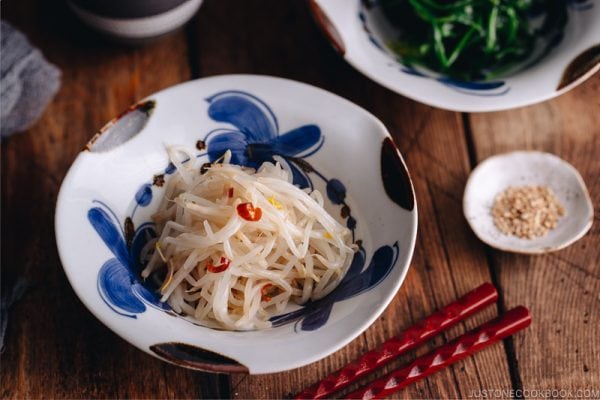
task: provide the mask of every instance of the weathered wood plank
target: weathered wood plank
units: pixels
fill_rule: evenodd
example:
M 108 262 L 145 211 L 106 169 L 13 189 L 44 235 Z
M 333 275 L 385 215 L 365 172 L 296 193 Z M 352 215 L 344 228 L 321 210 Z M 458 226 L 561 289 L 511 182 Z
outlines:
M 9 283 L 16 276 L 24 276 L 31 284 L 25 295 L 10 313 L 6 350 L 2 355 L 1 398 L 150 398 L 217 397 L 218 393 L 206 380 L 206 375 L 172 367 L 141 352 L 119 338 L 95 319 L 79 301 L 70 287 L 60 265 L 54 242 L 54 209 L 59 185 L 70 164 L 87 141 L 103 124 L 137 100 L 155 91 L 190 78 L 186 41 L 183 31 L 143 48 L 133 49 L 106 43 L 78 27 L 76 22 L 63 10 L 64 2 L 2 2 L 3 17 L 25 32 L 36 46 L 40 47 L 48 59 L 59 66 L 63 74 L 62 89 L 35 127 L 2 143 L 2 284 Z
M 502 288 L 506 307 L 522 304 L 530 308 L 535 322 L 526 332 L 516 337 L 514 345 L 523 390 L 557 390 L 598 389 L 600 385 L 600 358 L 597 350 L 600 346 L 600 336 L 596 333 L 600 316 L 600 253 L 597 248 L 600 241 L 600 230 L 597 216 L 593 227 L 585 237 L 566 249 L 545 256 L 524 256 L 489 250 Z M 596 209 L 600 203 L 600 125 L 597 120 L 600 107 L 600 75 L 596 75 L 572 91 L 554 100 L 537 105 L 505 112 L 472 115 L 470 119 L 476 156 L 478 162 L 494 154 L 520 149 L 548 151 L 562 157 L 578 169 L 587 185 Z M 574 392 L 564 397 L 573 397 L 578 395 Z
M 239 2 L 210 0 L 205 2 L 196 22 L 198 70 L 202 76 L 224 73 L 247 73 L 270 74 L 298 80 L 319 86 L 339 94 L 361 105 L 383 120 L 393 134 L 412 172 L 419 204 L 420 223 L 418 244 L 412 268 L 405 283 L 397 297 L 384 314 L 368 331 L 343 349 L 318 363 L 284 373 L 249 377 L 237 375 L 232 377 L 232 396 L 239 398 L 276 398 L 290 395 L 337 368 L 445 304 L 480 284 L 491 280 L 483 248 L 468 229 L 461 212 L 462 189 L 469 171 L 468 153 L 460 114 L 437 110 L 402 98 L 373 83 L 352 69 L 333 51 L 313 22 L 304 1 Z M 503 345 L 499 345 L 398 394 L 397 398 L 457 398 L 469 396 L 471 390 L 492 386 L 510 388 L 510 379 Z M 493 307 L 449 333 L 453 336 L 494 316 L 496 311 Z M 443 343 L 444 338 L 438 338 L 433 345 Z
M 277 75 L 311 83 L 337 93 L 365 107 L 381 119 L 392 132 L 411 169 L 418 199 L 420 216 L 419 239 L 411 271 L 401 291 L 382 317 L 365 334 L 332 356 L 310 366 L 280 374 L 231 378 L 233 396 L 241 398 L 274 398 L 292 394 L 482 282 L 491 280 L 487 261 L 489 257 L 503 290 L 506 308 L 521 304 L 531 307 L 536 321 L 530 330 L 514 339 L 516 357 L 501 344 L 398 394 L 396 398 L 469 397 L 477 389 L 511 389 L 506 352 L 524 389 L 598 388 L 598 340 L 593 332 L 598 316 L 598 228 L 572 247 L 550 256 L 525 257 L 486 251 L 470 232 L 462 217 L 460 198 L 470 167 L 460 115 L 433 109 L 395 95 L 362 77 L 333 52 L 313 23 L 303 1 L 240 2 L 208 0 L 189 31 L 193 72 L 202 76 L 226 73 L 256 73 Z M 63 71 L 63 88 L 40 122 L 29 131 L 4 142 L 2 148 L 2 273 L 3 283 L 24 274 L 33 284 L 11 315 L 7 348 L 1 359 L 0 393 L 7 398 L 42 397 L 227 397 L 227 377 L 194 373 L 161 363 L 120 340 L 94 318 L 75 297 L 62 272 L 54 245 L 52 216 L 60 180 L 91 133 L 132 102 L 156 90 L 191 77 L 184 32 L 142 49 L 114 48 L 74 29 L 55 4 L 11 3 L 10 8 L 2 3 L 4 17 L 25 31 Z M 555 152 L 574 164 L 586 179 L 596 205 L 600 199 L 599 129 L 593 114 L 600 104 L 598 76 L 573 92 L 549 103 L 503 113 L 474 115 L 470 118 L 476 159 L 515 148 L 534 148 Z M 424 348 L 419 353 L 496 315 L 492 308 Z

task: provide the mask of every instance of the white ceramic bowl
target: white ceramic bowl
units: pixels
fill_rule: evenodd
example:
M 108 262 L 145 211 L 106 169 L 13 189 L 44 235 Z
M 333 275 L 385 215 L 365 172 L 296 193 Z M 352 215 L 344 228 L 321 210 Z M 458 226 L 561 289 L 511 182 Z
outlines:
M 600 4 L 591 0 L 568 0 L 568 22 L 562 39 L 551 52 L 534 65 L 509 76 L 488 82 L 460 82 L 423 70 L 418 71 L 404 66 L 386 44 L 397 38 L 397 33 L 387 21 L 377 0 L 310 0 L 311 8 L 316 20 L 336 49 L 354 67 L 368 77 L 393 91 L 426 104 L 445 109 L 464 112 L 495 111 L 519 107 L 551 99 L 575 87 L 600 69 Z
M 539 254 L 561 249 L 571 244 L 583 236 L 591 227 L 593 220 L 593 206 L 585 184 L 577 170 L 567 162 L 552 154 L 532 151 L 517 151 L 488 158 L 475 168 L 468 179 L 463 198 L 463 208 L 466 219 L 477 236 L 484 242 L 493 247 L 506 251 L 530 254 Z M 557 227 L 544 236 L 532 239 L 524 239 L 504 234 L 495 226 L 491 213 L 496 196 L 501 192 L 511 186 L 528 186 L 539 185 L 548 186 L 565 209 L 567 214 L 559 219 Z
M 203 0 L 176 0 L 156 2 L 146 2 L 139 0 L 118 1 L 94 0 L 90 1 L 68 0 L 67 3 L 75 15 L 89 27 L 111 38 L 130 44 L 140 44 L 169 33 L 179 28 L 191 19 L 201 6 Z
M 271 373 L 301 366 L 321 359 L 342 347 L 363 332 L 383 311 L 397 292 L 407 272 L 414 247 L 417 227 L 417 212 L 412 185 L 403 161 L 383 124 L 363 109 L 337 96 L 317 88 L 287 80 L 263 76 L 231 75 L 191 81 L 151 95 L 108 124 L 96 134 L 77 158 L 63 182 L 56 208 L 56 236 L 60 257 L 71 285 L 84 304 L 109 328 L 142 350 L 167 361 L 190 368 L 224 372 Z M 232 143 L 235 159 L 246 164 L 265 161 L 249 155 L 248 148 L 257 145 L 282 155 L 296 172 L 295 183 L 315 187 L 328 196 L 326 208 L 353 231 L 356 241 L 362 243 L 344 280 L 328 297 L 311 304 L 286 310 L 286 314 L 273 320 L 273 327 L 265 330 L 240 332 L 216 330 L 193 324 L 157 301 L 156 293 L 140 280 L 138 254 L 147 234 L 153 233 L 150 217 L 160 201 L 162 186 L 173 171 L 166 154 L 165 144 L 197 146 L 197 158 L 217 158 L 214 143 Z

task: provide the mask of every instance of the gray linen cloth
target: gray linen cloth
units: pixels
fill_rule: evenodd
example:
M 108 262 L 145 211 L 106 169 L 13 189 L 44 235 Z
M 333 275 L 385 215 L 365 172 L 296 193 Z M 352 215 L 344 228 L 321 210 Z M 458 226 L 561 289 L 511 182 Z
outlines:
M 0 21 L 0 135 L 2 139 L 16 132 L 26 130 L 37 121 L 50 101 L 59 89 L 61 73 L 55 66 L 47 62 L 40 51 L 32 46 L 23 34 L 4 21 Z M 4 351 L 4 343 L 8 319 L 8 310 L 23 294 L 27 285 L 25 280 L 20 276 L 12 286 L 4 285 L 0 299 L 0 352 Z
M 43 112 L 50 101 L 59 89 L 61 72 L 55 66 L 47 62 L 40 51 L 32 46 L 23 34 L 4 21 L 0 21 L 0 134 L 3 139 L 13 133 L 26 130 L 36 122 Z

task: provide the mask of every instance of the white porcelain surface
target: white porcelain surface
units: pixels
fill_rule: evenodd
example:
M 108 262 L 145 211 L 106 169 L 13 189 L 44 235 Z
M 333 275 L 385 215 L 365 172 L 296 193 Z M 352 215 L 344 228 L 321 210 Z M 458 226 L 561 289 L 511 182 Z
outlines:
M 358 70 L 376 82 L 398 93 L 423 103 L 445 109 L 464 112 L 495 111 L 519 107 L 547 100 L 568 91 L 600 69 L 598 62 L 582 76 L 564 87 L 558 89 L 565 69 L 579 55 L 595 46 L 597 55 L 600 39 L 600 4 L 592 0 L 568 2 L 569 21 L 564 31 L 564 36 L 558 45 L 538 63 L 513 75 L 493 80 L 495 84 L 488 87 L 473 88 L 442 79 L 432 73 L 427 73 L 427 77 L 407 73 L 395 54 L 387 48 L 387 43 L 397 37 L 381 11 L 377 1 L 345 0 L 311 0 L 319 7 L 325 18 L 316 17 L 319 23 L 327 33 L 330 39 L 337 37 L 343 45 L 335 45 L 346 60 Z
M 162 14 L 147 17 L 135 18 L 113 18 L 95 14 L 82 8 L 70 1 L 68 3 L 75 14 L 84 22 L 89 26 L 98 31 L 120 39 L 131 40 L 135 40 L 151 38 L 166 34 L 178 28 L 187 22 L 197 12 L 201 5 L 203 0 L 190 0 Z
M 353 340 L 378 318 L 398 291 L 408 270 L 414 247 L 417 227 L 417 211 L 410 180 L 404 189 L 401 182 L 395 182 L 393 187 L 403 189 L 413 202 L 411 209 L 401 207 L 387 195 L 382 180 L 382 143 L 389 139 L 389 134 L 381 122 L 363 109 L 335 95 L 309 85 L 273 77 L 242 75 L 230 75 L 202 79 L 178 85 L 149 96 L 156 104 L 147 121 L 137 124 L 122 118 L 111 123 L 96 136 L 74 162 L 62 185 L 56 208 L 56 236 L 59 253 L 67 276 L 76 293 L 88 309 L 109 328 L 140 349 L 158 357 L 149 347 L 159 343 L 183 343 L 226 356 L 247 367 L 250 373 L 271 373 L 302 366 L 325 357 Z M 149 184 L 153 199 L 149 204 L 140 194 L 140 187 L 164 170 L 168 163 L 165 144 L 178 144 L 193 147 L 211 131 L 231 126 L 210 118 L 207 109 L 217 93 L 238 93 L 261 102 L 262 108 L 271 110 L 281 135 L 300 126 L 317 125 L 324 139 L 317 152 L 301 156 L 325 177 L 339 179 L 347 190 L 346 201 L 356 219 L 356 239 L 361 239 L 366 255 L 363 271 L 367 268 L 376 249 L 388 245 L 398 249 L 389 272 L 376 286 L 334 304 L 327 322 L 316 330 L 302 330 L 299 323 L 291 323 L 260 331 L 239 332 L 221 331 L 202 327 L 152 306 L 147 306 L 143 312 L 129 312 L 109 303 L 100 294 L 99 272 L 101 268 L 113 255 L 88 221 L 90 210 L 102 203 L 115 214 L 111 218 L 121 229 L 126 216 L 139 209 L 133 221 L 136 227 L 149 218 L 163 189 Z M 327 208 L 340 220 L 340 206 L 329 201 Z M 122 133 L 123 129 L 138 124 L 143 129 L 137 134 Z M 310 173 L 317 189 L 325 193 L 324 183 Z M 122 144 L 106 135 L 127 138 Z M 398 153 L 398 168 L 405 168 Z
M 573 166 L 556 156 L 548 153 L 529 151 L 518 151 L 490 157 L 477 166 L 469 177 L 464 193 L 463 204 L 464 214 L 472 229 L 480 239 L 492 247 L 511 252 L 537 254 L 562 249 L 582 237 L 591 227 L 593 220 L 593 207 L 585 184 L 580 175 Z M 526 186 L 528 185 L 544 185 L 550 188 L 559 202 L 564 206 L 566 213 L 558 222 L 557 227 L 544 236 L 532 239 L 522 239 L 515 236 L 503 234 L 494 224 L 491 212 L 496 196 L 510 186 Z

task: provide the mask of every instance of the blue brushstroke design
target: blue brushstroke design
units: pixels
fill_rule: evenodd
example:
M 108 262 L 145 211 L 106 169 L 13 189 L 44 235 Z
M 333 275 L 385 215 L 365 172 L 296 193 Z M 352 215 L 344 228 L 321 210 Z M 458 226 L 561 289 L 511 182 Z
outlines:
M 476 82 L 459 81 L 445 77 L 441 77 L 436 80 L 447 85 L 462 89 L 473 90 L 491 90 L 496 89 L 502 87 L 505 83 L 502 81 Z
M 311 178 L 300 168 L 293 162 L 288 159 L 284 159 L 292 173 L 292 182 L 296 185 L 301 188 L 307 188 L 312 191 L 314 188 Z
M 320 300 L 307 302 L 302 309 L 270 318 L 273 326 L 279 326 L 297 319 L 296 326 L 300 323 L 300 329 L 304 331 L 312 331 L 320 328 L 327 322 L 333 306 L 337 302 L 349 299 L 367 291 L 381 283 L 390 273 L 397 261 L 399 254 L 398 241 L 391 246 L 386 245 L 377 249 L 373 255 L 368 267 L 361 272 L 366 260 L 366 252 L 361 246 L 354 256 L 351 264 L 345 276 L 335 290 Z
M 164 171 L 165 174 L 169 175 L 175 172 L 176 170 L 176 169 L 175 165 L 171 162 L 170 161 Z
M 137 204 L 138 205 L 144 207 L 148 205 L 152 200 L 152 186 L 150 183 L 146 183 L 141 186 L 138 190 L 135 195 L 135 200 Z
M 123 232 L 111 216 L 116 214 L 104 203 L 99 201 L 93 201 L 102 207 L 92 207 L 88 212 L 88 220 L 107 247 L 115 257 L 105 262 L 98 273 L 97 284 L 99 293 L 104 302 L 112 309 L 119 314 L 131 318 L 136 318 L 135 314 L 143 313 L 148 305 L 161 310 L 171 310 L 167 303 L 160 303 L 160 297 L 152 283 L 141 282 L 140 273 L 143 268 L 140 258 L 140 252 L 149 240 L 156 237 L 153 224 L 149 223 L 142 224 L 135 232 L 130 249 L 127 248 Z
M 497 97 L 506 94 L 510 89 L 504 81 L 488 81 L 474 82 L 460 81 L 446 77 L 440 76 L 430 76 L 409 66 L 402 66 L 401 71 L 407 74 L 419 77 L 436 80 L 449 88 L 464 94 L 473 95 L 483 97 Z
M 92 200 L 92 203 L 95 204 L 100 205 L 102 209 L 108 212 L 112 218 L 113 223 L 116 225 L 121 232 L 124 237 L 124 229 L 120 227 L 119 223 L 119 219 L 116 214 L 105 202 L 98 200 Z
M 461 88 L 451 84 L 445 83 L 444 84 L 444 85 L 458 92 L 465 94 L 472 95 L 480 97 L 498 97 L 504 95 L 510 91 L 510 87 L 505 87 L 502 91 L 494 92 L 484 92 L 483 90 L 475 92 L 470 90 L 461 89 Z
M 133 278 L 126 268 L 118 259 L 112 258 L 106 262 L 100 269 L 98 277 L 98 288 L 101 296 L 105 303 L 116 312 L 122 315 L 132 318 L 137 318 L 134 314 L 143 313 L 146 309 L 145 305 L 133 294 L 132 290 Z M 118 311 L 123 310 L 124 312 Z
M 232 163 L 257 168 L 264 162 L 275 162 L 274 155 L 282 157 L 288 164 L 292 173 L 294 183 L 302 188 L 313 188 L 312 182 L 309 177 L 293 159 L 300 159 L 310 156 L 320 149 L 324 142 L 324 138 L 318 126 L 313 124 L 305 125 L 280 134 L 277 118 L 269 106 L 259 98 L 246 92 L 233 90 L 218 93 L 206 99 L 209 104 L 208 113 L 209 117 L 216 121 L 232 125 L 236 129 L 226 128 L 213 129 L 206 137 L 207 151 L 210 161 L 215 162 L 229 149 L 232 154 Z
M 93 207 L 88 212 L 88 219 L 91 224 L 110 251 L 114 254 L 119 262 L 123 265 L 129 265 L 130 261 L 129 254 L 122 232 L 117 228 L 107 213 L 104 209 L 97 207 Z
M 328 197 L 333 203 L 338 205 L 343 203 L 345 199 L 346 195 L 346 189 L 342 182 L 337 179 L 333 178 L 327 182 L 326 188 L 326 192 Z
M 160 302 L 160 296 L 156 288 L 149 289 L 148 285 L 141 283 L 136 279 L 135 283 L 133 283 L 131 288 L 132 292 L 137 298 L 141 300 L 146 304 L 156 309 L 164 311 L 170 311 L 171 307 L 165 302 Z

